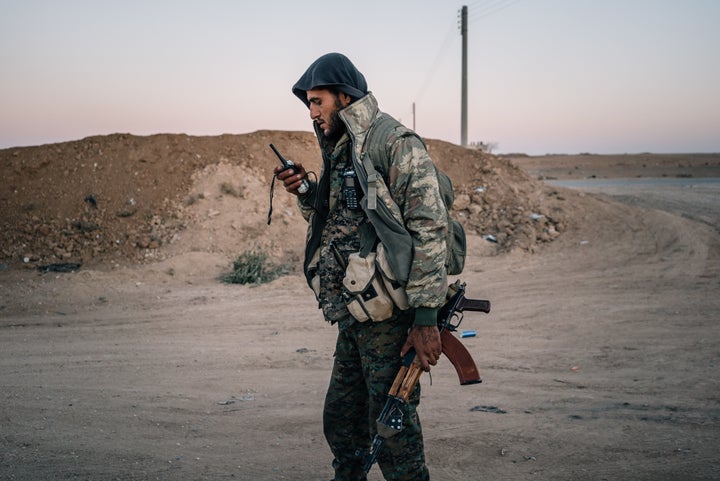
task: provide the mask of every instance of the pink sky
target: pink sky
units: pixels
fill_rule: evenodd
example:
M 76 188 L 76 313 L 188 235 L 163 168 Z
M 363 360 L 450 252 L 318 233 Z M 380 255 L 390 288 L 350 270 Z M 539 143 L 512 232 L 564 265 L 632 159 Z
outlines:
M 394 2 L 366 1 L 360 10 L 355 2 L 337 2 L 333 9 L 308 7 L 299 2 L 271 1 L 253 4 L 252 10 L 232 1 L 183 2 L 130 0 L 125 2 L 2 1 L 0 24 L 1 64 L 0 89 L 0 148 L 74 140 L 88 136 L 121 132 L 143 135 L 170 132 L 204 136 L 260 130 L 312 130 L 304 107 L 290 92 L 291 85 L 317 56 L 333 50 L 347 54 L 363 72 L 382 109 L 412 126 L 412 104 L 416 105 L 416 128 L 422 136 L 460 143 L 460 35 L 457 25 L 461 2 L 399 0 Z M 488 0 L 469 3 L 469 104 L 468 141 L 494 142 L 498 152 L 554 153 L 689 152 L 720 152 L 720 28 L 720 2 L 695 0 L 685 2 L 651 1 Z

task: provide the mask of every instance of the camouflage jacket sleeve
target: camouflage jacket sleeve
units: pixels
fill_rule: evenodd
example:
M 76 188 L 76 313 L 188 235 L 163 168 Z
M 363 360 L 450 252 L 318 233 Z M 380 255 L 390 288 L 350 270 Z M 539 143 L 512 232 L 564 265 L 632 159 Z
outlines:
M 305 195 L 301 195 L 297 197 L 297 204 L 299 208 L 304 219 L 309 222 L 314 210 L 312 206 L 314 205 L 317 194 L 317 182 L 309 180 L 309 189 Z
M 434 312 L 445 302 L 447 290 L 447 276 L 445 267 L 446 249 L 445 240 L 448 227 L 447 222 L 447 212 L 440 194 L 435 167 L 422 141 L 414 135 L 397 138 L 389 147 L 391 161 L 388 178 L 391 195 L 401 211 L 405 225 L 413 240 L 413 260 L 406 289 L 409 303 L 414 308 L 429 308 Z M 431 321 L 435 321 L 433 314 Z

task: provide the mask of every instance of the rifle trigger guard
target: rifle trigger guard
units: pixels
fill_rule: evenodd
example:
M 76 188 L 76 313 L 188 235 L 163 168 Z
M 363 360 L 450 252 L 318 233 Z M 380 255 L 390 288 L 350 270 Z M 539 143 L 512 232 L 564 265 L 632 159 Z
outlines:
M 464 313 L 456 311 L 454 311 L 451 318 L 448 322 L 448 325 L 445 327 L 450 331 L 456 331 L 456 330 L 460 325 L 464 317 Z M 454 319 L 457 319 L 457 322 L 453 324 L 451 321 Z

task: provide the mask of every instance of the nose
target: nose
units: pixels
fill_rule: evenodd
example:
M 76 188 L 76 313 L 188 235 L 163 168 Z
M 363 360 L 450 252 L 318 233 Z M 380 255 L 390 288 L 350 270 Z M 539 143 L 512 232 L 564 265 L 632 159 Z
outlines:
M 320 115 L 320 111 L 318 107 L 311 103 L 309 107 L 309 112 L 311 119 L 312 120 L 313 120 L 317 119 Z

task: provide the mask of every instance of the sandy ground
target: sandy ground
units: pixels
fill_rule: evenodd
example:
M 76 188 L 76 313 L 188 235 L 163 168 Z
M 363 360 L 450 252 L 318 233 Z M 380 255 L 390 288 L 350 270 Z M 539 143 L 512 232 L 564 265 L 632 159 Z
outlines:
M 720 480 L 720 332 L 717 326 L 720 309 L 720 192 L 717 185 L 701 189 L 665 186 L 640 192 L 586 193 L 574 200 L 583 220 L 572 224 L 562 236 L 532 255 L 522 251 L 487 257 L 485 239 L 472 235 L 464 279 L 470 297 L 491 299 L 491 314 L 467 313 L 462 328 L 477 330 L 479 336 L 462 339 L 480 367 L 483 384 L 461 387 L 447 359 L 433 369 L 432 385 L 424 375 L 420 412 L 425 432 L 429 468 L 433 480 L 659 480 Z M 330 456 L 321 432 L 321 407 L 331 364 L 335 330 L 323 322 L 301 277 L 293 274 L 261 287 L 218 284 L 216 277 L 228 260 L 217 254 L 190 252 L 153 265 L 109 271 L 87 270 L 66 274 L 13 270 L 0 272 L 0 480 L 330 480 Z M 368 479 L 381 479 L 375 467 Z

